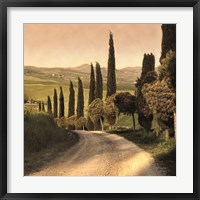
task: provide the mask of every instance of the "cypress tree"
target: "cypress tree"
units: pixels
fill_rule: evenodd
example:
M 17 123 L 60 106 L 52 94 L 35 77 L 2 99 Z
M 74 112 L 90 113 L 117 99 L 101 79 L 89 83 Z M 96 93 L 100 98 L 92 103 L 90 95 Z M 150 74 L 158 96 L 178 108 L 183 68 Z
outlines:
M 47 110 L 49 114 L 52 114 L 52 106 L 50 96 L 48 96 L 47 99 Z
M 155 57 L 152 53 L 150 54 L 144 54 L 144 56 L 142 64 L 142 70 L 141 74 L 140 79 L 138 79 L 136 84 L 137 90 L 137 96 L 136 98 L 137 102 L 138 120 L 139 124 L 147 131 L 148 131 L 151 129 L 153 118 L 153 114 L 148 105 L 143 95 L 142 91 L 142 87 L 143 87 L 145 83 L 150 83 L 156 80 L 157 80 L 157 74 L 155 71 Z
M 68 117 L 70 117 L 74 115 L 75 105 L 75 91 L 74 90 L 72 81 L 70 81 L 69 96 L 68 112 Z
M 116 93 L 116 81 L 115 64 L 115 53 L 114 46 L 113 35 L 110 31 L 109 46 L 109 51 L 108 64 L 107 81 L 107 96 L 111 96 L 112 94 Z
M 91 68 L 90 81 L 89 95 L 88 106 L 95 98 L 95 83 L 94 68 L 92 62 L 91 64 Z
M 44 103 L 43 101 L 42 104 L 41 110 L 44 112 L 45 112 L 45 108 Z
M 61 85 L 60 87 L 60 91 L 59 100 L 59 118 L 65 117 L 64 116 L 64 97 Z
M 58 116 L 58 112 L 57 107 L 58 109 L 57 96 L 57 92 L 55 88 L 54 90 L 54 118 L 57 118 Z
M 102 77 L 100 64 L 97 62 L 96 63 L 96 90 L 95 97 L 101 99 L 103 98 L 103 81 Z
M 141 78 L 144 78 L 147 74 L 148 72 L 156 70 L 155 69 L 155 57 L 152 53 L 150 54 L 144 54 L 144 56 L 142 64 L 142 69 Z
M 41 101 L 39 101 L 38 107 L 39 105 L 38 110 L 41 111 Z
M 91 68 L 90 81 L 90 85 L 89 94 L 88 107 L 91 103 L 95 98 L 95 77 L 93 64 L 91 62 Z M 87 126 L 88 130 L 94 130 L 94 125 L 90 118 L 88 116 L 87 122 Z
M 79 119 L 79 118 L 84 116 L 84 102 L 83 87 L 82 82 L 80 78 L 78 76 L 78 89 L 77 104 L 77 119 Z
M 166 55 L 170 50 L 175 52 L 176 50 L 176 24 L 162 24 L 161 28 L 162 30 L 162 37 L 161 54 L 160 61 L 162 65 L 162 59 L 166 57 Z

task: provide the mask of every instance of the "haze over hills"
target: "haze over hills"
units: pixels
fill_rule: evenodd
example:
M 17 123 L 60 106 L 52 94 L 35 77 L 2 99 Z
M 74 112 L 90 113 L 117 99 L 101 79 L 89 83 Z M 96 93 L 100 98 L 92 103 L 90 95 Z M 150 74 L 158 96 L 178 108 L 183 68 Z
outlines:
M 57 81 L 69 85 L 69 80 L 72 80 L 75 84 L 76 86 L 77 81 L 77 77 L 80 77 L 83 81 L 84 87 L 88 88 L 90 79 L 90 64 L 84 64 L 76 67 L 60 68 L 43 68 L 31 66 L 24 66 L 25 81 L 27 79 L 26 78 L 31 76 L 32 77 L 39 78 L 43 80 L 47 80 Z M 129 67 L 131 66 L 120 69 L 116 69 L 117 84 L 120 85 L 125 85 L 133 87 L 134 82 L 136 81 L 137 77 L 139 77 L 141 72 L 141 67 L 137 66 L 138 67 Z M 103 78 L 104 84 L 106 84 L 107 70 L 107 68 L 101 66 L 101 70 Z

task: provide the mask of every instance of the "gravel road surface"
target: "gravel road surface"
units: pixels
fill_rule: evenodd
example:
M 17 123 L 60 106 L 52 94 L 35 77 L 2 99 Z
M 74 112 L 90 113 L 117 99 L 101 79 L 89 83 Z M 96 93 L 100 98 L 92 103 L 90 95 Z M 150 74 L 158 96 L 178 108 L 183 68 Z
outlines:
M 74 146 L 60 155 L 54 160 L 53 160 L 44 167 L 40 171 L 30 174 L 30 176 L 161 176 L 165 175 L 164 170 L 159 167 L 154 161 L 153 157 L 148 153 L 143 150 L 133 143 L 121 137 L 114 134 L 109 134 L 104 132 L 98 131 L 91 132 L 87 131 L 76 131 L 80 136 L 80 141 Z

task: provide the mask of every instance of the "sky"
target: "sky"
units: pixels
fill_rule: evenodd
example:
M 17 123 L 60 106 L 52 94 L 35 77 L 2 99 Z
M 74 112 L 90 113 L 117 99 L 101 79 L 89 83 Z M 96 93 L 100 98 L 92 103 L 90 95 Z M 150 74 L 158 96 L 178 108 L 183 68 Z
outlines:
M 75 67 L 84 64 L 90 64 L 91 62 L 95 63 L 96 61 L 100 63 L 101 67 L 107 67 L 109 42 L 109 31 L 113 33 L 115 53 L 116 67 L 118 69 L 131 66 L 141 66 L 144 53 L 154 53 L 157 67 L 159 64 L 159 59 L 161 52 L 161 41 L 162 37 L 161 24 L 24 24 L 24 66 L 49 67 Z

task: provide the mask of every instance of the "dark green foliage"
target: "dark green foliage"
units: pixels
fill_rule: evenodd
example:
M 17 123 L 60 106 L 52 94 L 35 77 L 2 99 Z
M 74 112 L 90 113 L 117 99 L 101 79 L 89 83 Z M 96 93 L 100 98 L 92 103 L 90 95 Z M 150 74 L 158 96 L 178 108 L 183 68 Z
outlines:
M 91 65 L 91 70 L 90 79 L 90 83 L 89 98 L 88 105 L 90 105 L 93 100 L 94 100 L 96 95 L 95 93 L 96 93 L 95 85 L 95 81 L 94 68 L 92 63 Z M 87 126 L 88 130 L 94 130 L 94 125 L 90 118 L 88 116 L 87 122 Z M 97 74 L 97 71 L 96 72 Z
M 64 97 L 62 88 L 60 85 L 60 89 L 59 102 L 59 118 L 65 117 L 64 116 Z
M 107 81 L 107 96 L 111 96 L 112 94 L 116 93 L 116 79 L 115 62 L 115 53 L 114 46 L 113 35 L 110 31 L 109 45 L 109 49 L 108 64 Z
M 135 131 L 135 123 L 134 114 L 136 110 L 136 98 L 133 94 L 132 96 L 129 92 L 122 92 L 124 93 L 120 93 L 115 96 L 114 102 L 117 107 L 119 111 L 120 114 L 121 112 L 129 115 L 132 115 L 133 121 L 133 128 Z
M 87 130 L 87 119 L 85 117 L 81 117 L 77 120 L 76 125 L 76 129 L 79 130 Z
M 144 56 L 142 66 L 142 71 L 141 76 L 137 81 L 135 86 L 137 87 L 137 104 L 138 120 L 139 124 L 147 131 L 150 131 L 151 129 L 152 122 L 153 118 L 153 114 L 147 102 L 146 101 L 142 92 L 142 87 L 146 84 L 151 83 L 157 80 L 157 74 L 155 71 L 155 58 L 153 54 L 152 53 L 150 54 L 144 54 Z
M 170 50 L 166 55 L 166 57 L 162 59 L 162 63 L 160 67 L 159 65 L 159 79 L 160 81 L 164 80 L 168 83 L 169 87 L 173 88 L 174 92 L 176 89 L 176 52 Z
M 74 115 L 75 113 L 75 91 L 74 90 L 72 81 L 70 81 L 69 96 L 68 112 L 68 117 L 70 117 Z
M 115 98 L 117 94 L 117 93 L 114 94 L 106 98 L 104 105 L 104 112 L 105 118 L 106 118 L 108 122 L 110 127 L 108 128 L 112 129 L 112 126 L 115 125 L 119 113 L 117 108 L 114 102 Z
M 101 98 L 103 98 L 103 82 L 101 70 L 100 64 L 97 62 L 96 63 L 96 83 L 95 98 L 103 99 Z
M 50 114 L 52 114 L 52 106 L 50 96 L 48 96 L 47 99 L 47 112 Z
M 163 24 L 162 27 L 162 45 L 160 61 L 162 65 L 162 59 L 166 57 L 166 55 L 170 50 L 175 51 L 176 51 L 176 24 Z
M 77 119 L 79 119 L 79 118 L 84 116 L 84 100 L 83 87 L 81 79 L 78 77 L 78 89 L 77 104 Z
M 76 117 L 74 114 L 73 116 L 72 116 L 68 118 L 67 119 L 67 128 L 70 130 L 75 130 L 76 120 L 77 122 Z
M 26 95 L 26 91 L 24 91 L 24 103 L 27 103 L 29 99 L 27 93 Z
M 89 94 L 88 105 L 95 99 L 95 81 L 94 68 L 92 62 L 91 64 L 91 68 L 90 79 Z
M 45 112 L 45 109 L 44 102 L 42 102 L 41 107 L 41 111 Z
M 25 128 L 24 132 L 25 138 L 24 136 L 25 142 L 24 146 L 25 148 L 25 152 L 33 152 L 41 150 L 43 148 L 50 147 L 54 144 L 61 142 L 68 137 L 65 130 L 58 127 L 55 122 L 52 116 L 47 114 L 48 113 L 37 113 L 33 111 L 29 111 L 25 110 L 24 117 L 24 128 Z
M 104 112 L 104 108 L 103 101 L 100 99 L 98 98 L 96 99 L 89 105 L 88 110 L 88 116 L 94 124 L 94 129 L 97 130 L 103 129 Z
M 142 65 L 142 69 L 141 78 L 144 78 L 147 74 L 148 72 L 156 70 L 155 69 L 155 57 L 152 53 L 150 54 L 144 54 L 143 62 Z
M 58 116 L 58 107 L 57 96 L 57 92 L 55 88 L 54 90 L 54 118 L 57 118 Z
M 38 106 L 38 110 L 41 111 L 41 101 L 39 101 Z
M 162 121 L 163 123 L 162 128 L 164 124 L 166 126 L 169 128 L 171 127 L 173 130 L 173 124 L 174 112 L 176 112 L 176 96 L 172 88 L 169 87 L 167 83 L 163 80 L 162 82 L 158 81 L 154 83 L 150 84 L 146 84 L 143 88 L 142 91 L 148 104 L 150 109 L 155 113 L 158 113 L 158 117 L 161 123 Z
M 145 131 L 150 131 L 152 126 L 153 116 L 153 114 L 150 114 L 146 116 L 141 112 L 138 112 L 138 120 L 139 124 L 143 127 Z
M 89 131 L 94 130 L 94 125 L 90 118 L 91 117 L 88 117 L 87 122 L 87 128 Z

